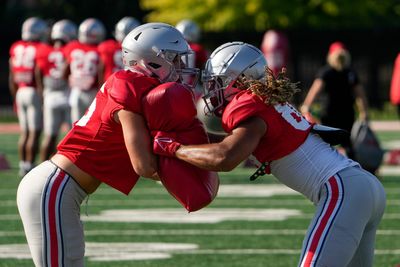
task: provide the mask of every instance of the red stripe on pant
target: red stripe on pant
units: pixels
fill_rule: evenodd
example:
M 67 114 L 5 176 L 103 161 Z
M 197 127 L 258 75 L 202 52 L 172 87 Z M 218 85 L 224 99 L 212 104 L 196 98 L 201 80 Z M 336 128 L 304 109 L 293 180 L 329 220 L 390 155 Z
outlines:
M 50 190 L 48 201 L 48 221 L 50 245 L 50 258 L 51 266 L 58 266 L 58 260 L 59 256 L 58 254 L 59 250 L 58 245 L 58 233 L 57 229 L 58 229 L 57 217 L 59 205 L 58 204 L 59 199 L 56 199 L 59 197 L 61 185 L 64 179 L 65 173 L 61 170 L 55 179 L 52 186 Z
M 302 267 L 309 267 L 313 266 L 313 261 L 317 255 L 316 254 L 317 249 L 322 245 L 322 242 L 326 234 L 326 232 L 323 236 L 324 230 L 330 227 L 329 219 L 336 214 L 335 210 L 339 202 L 339 186 L 337 181 L 334 176 L 328 180 L 330 192 L 328 190 L 328 202 L 326 203 L 327 207 L 324 213 L 321 218 L 319 223 L 311 235 L 313 239 L 309 240 L 310 245 L 303 258 L 303 262 Z

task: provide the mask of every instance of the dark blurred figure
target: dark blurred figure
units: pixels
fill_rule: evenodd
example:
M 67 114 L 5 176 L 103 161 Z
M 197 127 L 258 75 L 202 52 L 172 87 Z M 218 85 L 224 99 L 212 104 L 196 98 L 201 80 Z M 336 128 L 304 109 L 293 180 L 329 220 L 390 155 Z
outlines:
M 361 121 L 368 121 L 368 107 L 365 93 L 362 86 L 360 85 L 358 76 L 356 72 L 351 66 L 351 56 L 348 50 L 342 42 L 335 42 L 330 45 L 327 57 L 327 64 L 319 70 L 313 83 L 300 109 L 303 115 L 310 118 L 310 108 L 319 93 L 323 93 L 321 104 L 320 119 L 322 124 L 343 129 L 350 132 L 354 123 L 356 115 L 354 104 L 356 104 L 358 109 L 358 116 Z M 354 159 L 354 153 L 349 136 L 349 140 L 342 145 L 345 150 L 348 157 Z

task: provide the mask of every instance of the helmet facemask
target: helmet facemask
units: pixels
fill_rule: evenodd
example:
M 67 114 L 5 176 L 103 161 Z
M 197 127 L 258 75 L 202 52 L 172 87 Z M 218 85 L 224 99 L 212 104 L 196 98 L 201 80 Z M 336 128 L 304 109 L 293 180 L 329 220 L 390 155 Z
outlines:
M 236 80 L 234 80 L 230 77 L 221 75 L 208 75 L 204 72 L 202 76 L 203 88 L 203 94 L 204 92 L 203 100 L 205 103 L 205 115 L 215 115 L 221 117 L 224 109 L 226 106 L 232 99 L 236 93 L 240 91 L 236 86 Z
M 259 80 L 264 78 L 266 62 L 265 58 L 259 49 L 251 45 L 241 42 L 229 42 L 218 47 L 211 55 L 206 64 L 202 79 L 204 88 L 204 95 L 203 99 L 207 110 L 205 110 L 206 115 L 214 114 L 218 116 L 222 116 L 223 111 L 228 103 L 231 101 L 238 92 L 247 89 L 243 87 L 243 79 L 254 79 Z

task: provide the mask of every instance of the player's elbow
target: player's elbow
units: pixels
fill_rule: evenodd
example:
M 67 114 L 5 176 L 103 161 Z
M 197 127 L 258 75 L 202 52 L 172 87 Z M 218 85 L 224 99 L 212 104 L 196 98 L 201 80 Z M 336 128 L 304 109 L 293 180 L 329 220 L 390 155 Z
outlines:
M 154 165 L 148 164 L 136 164 L 134 167 L 134 171 L 140 176 L 148 178 L 152 178 L 157 171 L 157 170 Z
M 216 157 L 215 160 L 216 171 L 227 172 L 232 171 L 233 169 L 237 167 L 237 165 L 241 162 L 237 162 L 229 153 L 223 153 Z

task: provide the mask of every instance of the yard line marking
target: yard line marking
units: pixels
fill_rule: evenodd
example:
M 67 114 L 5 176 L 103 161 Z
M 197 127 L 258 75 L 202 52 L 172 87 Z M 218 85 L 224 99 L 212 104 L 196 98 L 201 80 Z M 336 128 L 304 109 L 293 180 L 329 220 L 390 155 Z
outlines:
M 151 223 L 155 222 L 160 223 L 214 223 L 227 220 L 232 221 L 246 221 L 250 220 L 265 221 L 270 221 L 294 219 L 299 220 L 310 220 L 314 215 L 314 213 L 304 213 L 295 209 L 277 209 L 269 208 L 263 209 L 251 208 L 253 209 L 241 208 L 232 209 L 230 208 L 210 208 L 188 214 L 185 210 L 172 208 L 164 209 L 138 209 L 104 210 L 97 214 L 81 215 L 81 219 L 84 221 L 121 222 L 147 222 Z M 21 217 L 17 214 L 0 214 L 0 221 L 19 221 Z M 400 219 L 400 213 L 386 213 L 383 217 L 384 220 L 396 220 Z
M 232 208 L 228 209 L 222 208 L 212 208 L 204 209 L 191 213 L 189 213 L 183 209 L 176 209 L 173 208 L 169 209 L 119 209 L 103 210 L 98 214 L 80 218 L 84 221 L 118 222 L 146 222 L 169 223 L 216 223 L 224 221 L 240 220 L 263 221 L 282 221 L 292 217 L 298 216 L 302 214 L 301 211 L 294 209 L 264 209 L 248 208 L 244 209 L 238 208 Z
M 234 204 L 236 207 L 252 205 L 254 206 L 271 207 L 287 207 L 291 206 L 302 207 L 311 207 L 314 205 L 306 199 L 285 199 L 281 200 L 275 199 L 242 199 L 239 201 L 236 199 L 227 199 L 221 198 L 217 197 L 212 204 L 218 205 L 220 208 L 225 206 L 230 207 Z M 125 207 L 142 206 L 147 205 L 152 207 L 157 206 L 166 206 L 171 207 L 171 203 L 174 204 L 178 204 L 172 199 L 147 199 L 123 198 L 112 198 L 104 200 L 89 199 L 88 207 Z M 16 207 L 16 200 L 4 200 L 0 202 L 0 206 L 5 207 Z M 400 199 L 387 199 L 387 206 L 400 206 Z
M 166 259 L 176 255 L 206 255 L 210 254 L 229 255 L 296 255 L 300 254 L 300 249 L 254 249 L 250 248 L 232 249 L 228 248 L 224 249 L 197 249 L 200 247 L 196 244 L 184 243 L 124 243 L 121 242 L 117 243 L 111 242 L 103 243 L 87 242 L 85 256 L 91 261 L 99 261 L 103 262 L 112 261 L 137 260 Z M 27 244 L 7 244 L 5 245 L 0 245 L 0 258 L 17 259 L 29 259 L 31 258 Z M 375 255 L 399 255 L 400 249 L 394 249 L 392 250 L 375 250 Z
M 240 230 L 222 229 L 214 230 L 216 229 L 149 229 L 145 230 L 85 230 L 85 236 L 114 236 L 118 235 L 125 236 L 226 236 L 242 236 L 246 235 L 253 236 L 264 236 L 277 235 L 292 236 L 303 235 L 306 233 L 306 229 L 250 229 L 248 230 L 244 229 Z M 0 231 L 0 237 L 17 237 L 24 236 L 24 231 Z M 400 236 L 400 230 L 378 230 L 376 235 L 385 236 Z

